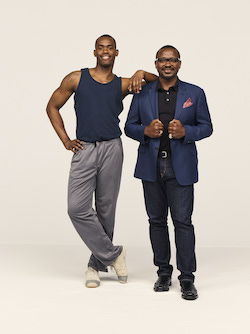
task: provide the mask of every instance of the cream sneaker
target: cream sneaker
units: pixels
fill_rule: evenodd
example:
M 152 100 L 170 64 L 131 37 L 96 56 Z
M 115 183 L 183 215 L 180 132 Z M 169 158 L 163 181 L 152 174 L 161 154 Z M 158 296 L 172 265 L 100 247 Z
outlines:
M 95 288 L 99 286 L 100 286 L 100 280 L 99 276 L 98 271 L 97 271 L 91 267 L 88 267 L 88 270 L 86 272 L 86 282 L 85 284 L 87 288 Z
M 121 253 L 115 261 L 115 262 L 111 264 L 111 268 L 112 266 L 115 270 L 118 277 L 118 281 L 121 283 L 126 283 L 127 281 L 128 273 L 126 265 L 126 251 L 124 247 Z

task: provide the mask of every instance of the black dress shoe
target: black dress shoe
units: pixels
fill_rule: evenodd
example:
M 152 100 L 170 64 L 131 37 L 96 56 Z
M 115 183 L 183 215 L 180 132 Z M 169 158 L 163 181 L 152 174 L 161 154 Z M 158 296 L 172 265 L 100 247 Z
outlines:
M 182 297 L 183 298 L 187 300 L 194 300 L 198 298 L 198 294 L 193 282 L 191 281 L 184 281 L 184 280 L 180 282 L 181 287 Z
M 154 287 L 154 291 L 159 292 L 168 291 L 169 289 L 170 284 L 171 286 L 171 276 L 167 275 L 163 275 L 165 276 L 159 276 L 157 281 L 155 282 Z

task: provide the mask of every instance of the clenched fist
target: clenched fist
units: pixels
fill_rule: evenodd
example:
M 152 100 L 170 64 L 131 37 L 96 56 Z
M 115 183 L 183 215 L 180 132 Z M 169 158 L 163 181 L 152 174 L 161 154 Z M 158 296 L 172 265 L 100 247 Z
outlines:
M 169 124 L 168 129 L 169 135 L 171 135 L 173 139 L 179 139 L 184 137 L 185 135 L 185 129 L 181 122 L 179 120 L 175 119 L 173 119 Z
M 157 138 L 162 136 L 164 129 L 163 123 L 158 119 L 154 119 L 145 129 L 143 134 L 151 138 Z

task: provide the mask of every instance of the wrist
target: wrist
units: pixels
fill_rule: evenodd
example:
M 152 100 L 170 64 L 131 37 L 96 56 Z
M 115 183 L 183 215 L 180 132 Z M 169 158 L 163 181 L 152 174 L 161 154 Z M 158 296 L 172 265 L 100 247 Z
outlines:
M 141 74 L 143 79 L 145 80 L 145 73 L 147 73 L 143 70 L 139 70 L 139 71 Z
M 71 140 L 70 139 L 69 137 L 68 139 L 64 140 L 63 143 L 64 145 Z

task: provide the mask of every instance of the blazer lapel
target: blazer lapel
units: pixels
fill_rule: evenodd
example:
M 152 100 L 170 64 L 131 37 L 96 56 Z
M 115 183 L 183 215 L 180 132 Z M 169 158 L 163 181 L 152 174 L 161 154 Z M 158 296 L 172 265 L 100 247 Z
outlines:
M 154 119 L 159 118 L 158 107 L 158 96 L 156 88 L 157 84 L 157 81 L 155 81 L 151 87 L 148 93 L 149 104 L 151 108 L 153 115 L 153 117 Z M 181 115 L 183 108 L 182 103 L 183 105 L 183 98 L 185 94 L 186 88 L 185 84 L 180 80 L 179 79 L 179 84 L 178 88 L 176 104 L 175 113 L 175 119 L 179 119 Z
M 156 88 L 157 82 L 158 81 L 155 81 L 148 93 L 148 97 L 150 102 L 149 103 L 151 107 L 153 114 L 154 119 L 159 118 L 158 107 L 158 96 Z
M 179 80 L 179 84 L 178 88 L 176 104 L 175 113 L 175 119 L 179 119 L 182 111 L 183 109 L 182 103 L 183 101 L 183 97 L 185 93 L 186 88 L 183 82 Z

